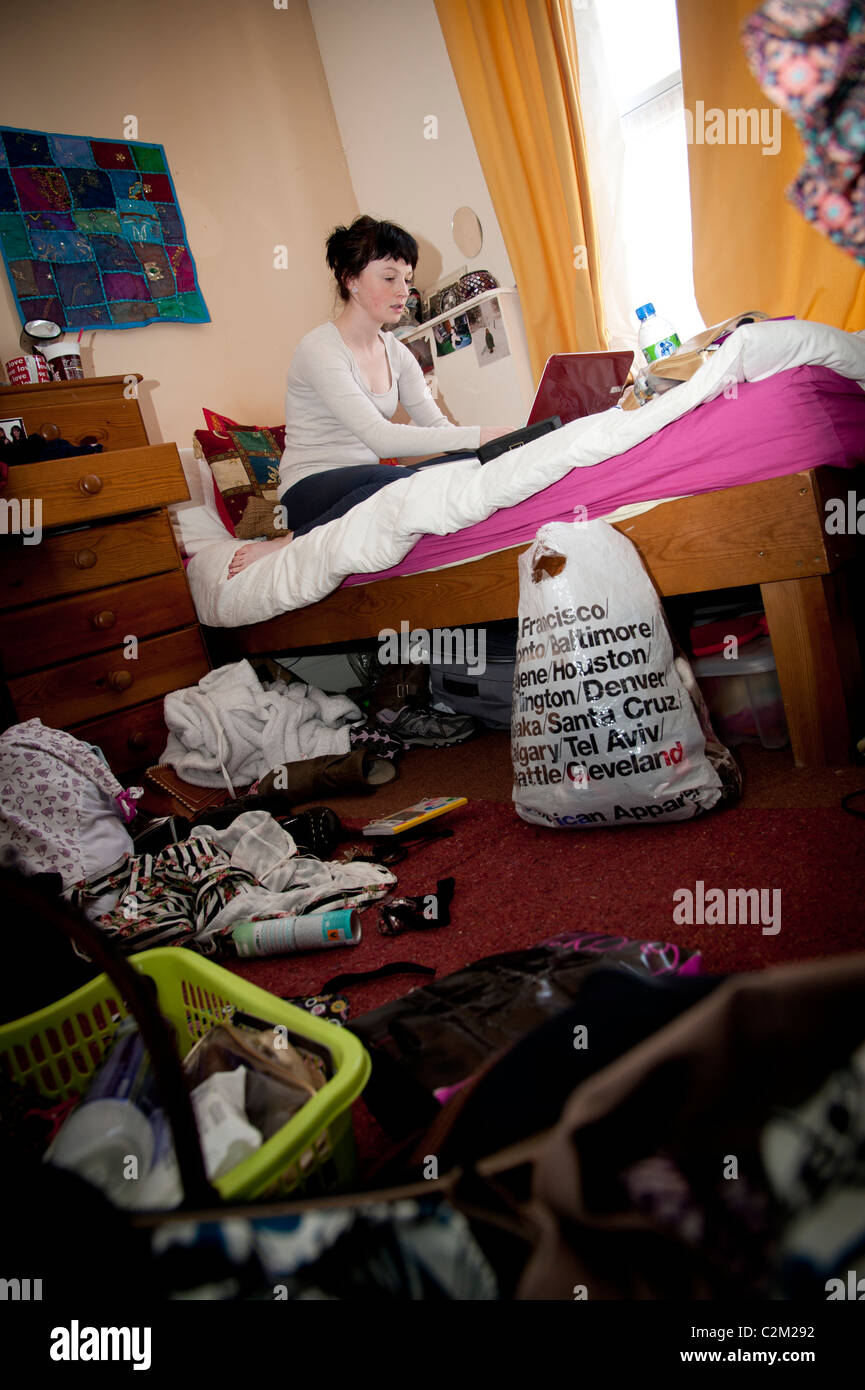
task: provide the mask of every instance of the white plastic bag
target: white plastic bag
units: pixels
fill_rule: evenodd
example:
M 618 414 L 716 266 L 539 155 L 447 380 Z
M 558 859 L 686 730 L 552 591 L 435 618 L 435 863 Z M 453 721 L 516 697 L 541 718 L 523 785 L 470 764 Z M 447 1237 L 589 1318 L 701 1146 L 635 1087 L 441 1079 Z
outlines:
M 632 542 L 602 520 L 585 523 L 545 525 L 520 560 L 519 628 L 512 725 L 513 797 L 519 816 L 532 823 L 560 827 L 618 826 L 689 819 L 742 790 L 737 764 L 712 732 L 704 704 L 685 658 L 676 655 L 659 598 Z

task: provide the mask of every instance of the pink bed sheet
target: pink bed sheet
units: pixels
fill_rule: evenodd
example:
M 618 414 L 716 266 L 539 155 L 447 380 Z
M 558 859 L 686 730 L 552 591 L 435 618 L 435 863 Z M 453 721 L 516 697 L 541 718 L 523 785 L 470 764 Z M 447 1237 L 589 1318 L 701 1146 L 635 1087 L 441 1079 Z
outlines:
M 572 521 L 576 505 L 584 505 L 589 519 L 606 516 L 625 504 L 708 492 L 821 466 L 850 467 L 865 461 L 865 392 L 853 381 L 821 366 L 800 366 L 755 383 L 739 383 L 736 397 L 721 397 L 700 406 L 629 451 L 594 465 L 573 469 L 567 476 L 513 507 L 501 509 L 482 522 L 446 536 L 424 535 L 400 564 L 380 573 L 351 575 L 343 585 L 363 583 L 450 565 L 531 541 L 541 525 L 554 521 Z

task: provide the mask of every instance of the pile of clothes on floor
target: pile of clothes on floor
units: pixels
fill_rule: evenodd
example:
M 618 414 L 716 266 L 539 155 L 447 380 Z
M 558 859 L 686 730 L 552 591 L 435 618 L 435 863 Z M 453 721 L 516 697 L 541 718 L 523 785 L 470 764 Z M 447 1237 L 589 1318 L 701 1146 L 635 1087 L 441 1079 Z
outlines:
M 253 664 L 246 660 L 216 668 L 200 680 L 198 685 L 170 693 L 163 704 L 169 737 L 162 761 L 172 766 L 183 779 L 197 786 L 226 788 L 233 797 L 236 787 L 246 787 L 280 764 L 347 752 L 358 747 L 392 760 L 407 746 L 439 747 L 461 742 L 476 733 L 472 718 L 431 709 L 427 701 L 428 679 L 425 667 L 370 663 L 356 695 L 366 705 L 366 713 L 347 694 L 329 694 L 292 677 L 291 673 L 274 660 L 264 659 Z
M 164 699 L 168 740 L 159 765 L 146 771 L 145 780 L 184 814 L 153 819 L 136 814 L 142 789 L 121 787 L 98 748 L 32 719 L 0 735 L 0 864 L 40 878 L 46 887 L 61 894 L 128 952 L 156 946 L 185 945 L 209 955 L 232 954 L 232 931 L 241 922 L 360 907 L 382 899 L 397 882 L 392 872 L 366 855 L 330 859 L 342 833 L 338 817 L 324 805 L 295 816 L 293 806 L 330 796 L 372 792 L 396 778 L 399 758 L 407 746 L 448 743 L 475 731 L 470 718 L 459 730 L 447 727 L 449 716 L 424 715 L 421 704 L 425 671 L 381 667 L 366 684 L 372 694 L 366 714 L 347 694 L 330 695 L 293 677 L 274 661 L 220 666 L 193 687 L 171 693 Z
M 0 863 L 30 875 L 50 876 L 69 901 L 130 952 L 158 945 L 186 945 L 211 955 L 225 951 L 234 924 L 254 917 L 306 913 L 325 902 L 329 909 L 366 904 L 384 896 L 397 880 L 387 868 L 367 861 L 355 863 L 328 862 L 314 855 L 332 849 L 335 817 L 314 813 L 294 818 L 294 829 L 310 843 L 307 854 L 300 853 L 296 838 L 265 809 L 244 809 L 257 802 L 235 802 L 228 811 L 212 815 L 221 825 L 202 823 L 190 826 L 186 837 L 155 850 L 140 850 L 129 833 L 136 816 L 134 796 L 120 785 L 98 751 L 67 732 L 51 729 L 35 719 L 8 729 L 0 738 Z M 370 757 L 361 750 L 299 765 L 306 783 L 363 777 Z M 287 770 L 292 800 L 302 783 Z M 143 843 L 155 843 L 152 833 Z
M 860 1297 L 865 1247 L 865 954 L 786 965 L 748 975 L 704 976 L 694 950 L 632 936 L 588 937 L 577 929 L 527 950 L 489 957 L 351 1022 L 374 1064 L 364 1100 L 392 1140 L 393 1150 L 365 1192 L 329 1200 L 327 1210 L 234 1208 L 229 1214 L 179 1212 L 147 1229 L 131 1228 L 105 1199 L 72 1175 L 8 1153 L 0 1157 L 1 1188 L 16 1195 L 3 1238 L 8 1267 L 50 1267 L 64 1291 L 72 1278 L 98 1285 L 107 1247 L 141 1283 L 124 1285 L 125 1296 L 255 1298 L 326 1299 L 374 1296 L 402 1299 L 828 1299 Z M 136 798 L 116 780 L 97 749 L 34 719 L 0 734 L 0 866 L 26 874 L 28 886 L 84 915 L 126 953 L 166 943 L 213 955 L 229 952 L 235 924 L 252 916 L 385 901 L 396 881 L 390 865 L 368 857 L 328 860 L 340 828 L 332 812 L 272 815 L 331 788 L 364 787 L 388 759 L 351 745 L 273 767 L 245 797 L 203 810 L 197 824 L 171 817 L 136 834 Z M 49 990 L 52 950 L 34 911 L 13 921 L 3 987 L 5 1020 L 48 1004 L 9 960 L 30 935 L 42 945 L 40 988 Z M 208 1081 L 212 1063 L 190 1053 L 197 1083 Z M 308 1095 L 315 1076 L 299 1069 L 292 1083 Z M 208 1047 L 257 1046 L 218 1036 Z M 0 1094 L 0 1119 L 8 1133 L 9 1098 Z M 159 1175 L 164 1197 L 175 1180 L 167 1169 Z M 31 1218 L 37 1208 L 46 1219 L 35 1233 Z M 211 1172 L 237 1157 L 223 1152 Z

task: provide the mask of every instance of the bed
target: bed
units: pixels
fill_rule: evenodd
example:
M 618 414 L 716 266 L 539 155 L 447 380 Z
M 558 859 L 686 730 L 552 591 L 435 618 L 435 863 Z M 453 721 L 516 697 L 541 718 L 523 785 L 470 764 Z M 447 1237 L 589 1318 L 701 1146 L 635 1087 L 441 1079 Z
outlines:
M 220 538 L 196 548 L 187 573 L 215 662 L 374 639 L 384 627 L 442 628 L 515 616 L 518 602 L 517 557 L 543 521 L 603 516 L 633 540 L 663 597 L 758 583 L 761 587 L 797 766 L 846 762 L 865 713 L 856 608 L 861 541 L 855 464 L 865 462 L 865 338 L 818 324 L 764 322 L 739 329 L 696 377 L 637 413 L 613 411 L 571 425 L 482 470 L 476 463 L 457 463 L 400 481 L 352 512 L 226 582 L 222 577 L 236 544 Z M 844 503 L 844 525 L 828 530 L 825 518 Z

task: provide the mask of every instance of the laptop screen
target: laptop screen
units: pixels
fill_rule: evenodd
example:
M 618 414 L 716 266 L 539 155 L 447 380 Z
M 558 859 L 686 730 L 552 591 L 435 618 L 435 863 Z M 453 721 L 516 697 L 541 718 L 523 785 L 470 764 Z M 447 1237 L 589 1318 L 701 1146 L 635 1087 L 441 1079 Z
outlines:
M 564 424 L 591 414 L 607 410 L 617 404 L 633 362 L 634 354 L 631 350 L 556 354 L 547 361 L 527 423 L 531 425 L 557 415 Z

